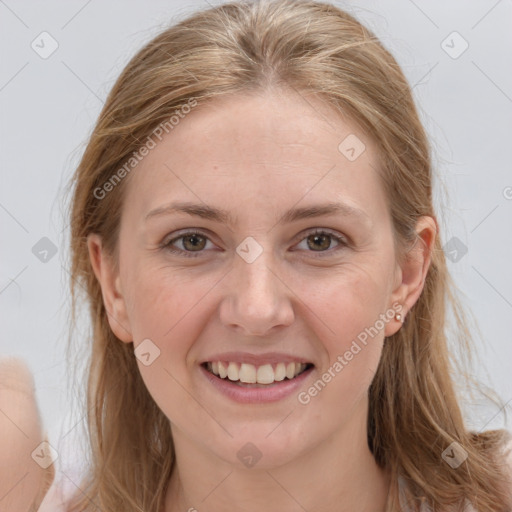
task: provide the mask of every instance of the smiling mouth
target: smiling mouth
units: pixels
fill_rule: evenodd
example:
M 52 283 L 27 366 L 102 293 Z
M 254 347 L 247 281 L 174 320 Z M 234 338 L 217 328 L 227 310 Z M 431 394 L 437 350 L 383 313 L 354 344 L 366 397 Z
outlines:
M 310 363 L 304 363 L 292 362 L 288 363 L 266 364 L 257 366 L 247 363 L 243 363 L 216 361 L 202 363 L 202 365 L 206 370 L 220 379 L 228 381 L 241 386 L 252 387 L 267 387 L 278 383 L 284 381 L 292 380 L 314 366 Z

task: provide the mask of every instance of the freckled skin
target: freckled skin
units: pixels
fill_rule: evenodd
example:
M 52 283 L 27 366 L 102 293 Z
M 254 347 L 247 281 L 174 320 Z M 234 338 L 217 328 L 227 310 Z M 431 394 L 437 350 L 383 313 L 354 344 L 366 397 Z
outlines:
M 366 442 L 367 392 L 380 359 L 384 338 L 399 330 L 401 323 L 392 319 L 306 406 L 299 403 L 296 394 L 273 404 L 239 404 L 228 399 L 207 382 L 198 367 L 206 355 L 225 351 L 282 352 L 304 356 L 316 366 L 303 389 L 307 389 L 348 349 L 355 338 L 398 301 L 408 311 L 420 295 L 429 255 L 402 269 L 396 264 L 389 211 L 377 172 L 378 158 L 371 140 L 352 123 L 343 120 L 312 97 L 307 102 L 293 93 L 276 93 L 263 96 L 242 96 L 219 100 L 205 108 L 197 107 L 140 163 L 129 179 L 120 229 L 120 272 L 114 275 L 100 260 L 93 236 L 88 243 L 111 315 L 110 325 L 121 341 L 139 344 L 148 337 L 160 350 L 160 355 L 150 366 L 138 365 L 150 394 L 171 422 L 177 455 L 179 479 L 172 480 L 168 496 L 168 511 L 178 501 L 184 511 L 198 503 L 232 470 L 220 493 L 208 497 L 208 511 L 250 503 L 258 511 L 258 503 L 270 510 L 295 510 L 289 496 L 269 477 L 268 469 L 305 508 L 309 504 L 315 510 L 339 510 L 340 500 L 361 510 L 378 510 L 388 490 L 385 475 L 375 464 Z M 181 214 L 159 217 L 145 223 L 143 218 L 150 210 L 175 200 L 188 201 L 230 210 L 238 224 L 231 226 Z M 314 218 L 283 225 L 276 223 L 289 208 L 343 201 L 366 212 L 365 222 L 339 216 Z M 188 228 L 200 230 L 207 238 L 199 257 L 180 256 L 158 246 L 179 231 L 182 236 Z M 331 239 L 330 249 L 319 252 L 307 237 L 312 228 L 322 228 L 351 241 L 346 247 Z M 337 147 L 351 133 L 362 139 L 367 149 L 354 161 L 349 161 Z M 264 250 L 250 265 L 235 252 L 245 237 L 253 237 Z M 249 441 L 263 454 L 256 466 L 248 471 L 236 454 Z M 432 243 L 433 223 L 424 217 L 422 236 Z M 183 238 L 173 246 L 185 250 Z

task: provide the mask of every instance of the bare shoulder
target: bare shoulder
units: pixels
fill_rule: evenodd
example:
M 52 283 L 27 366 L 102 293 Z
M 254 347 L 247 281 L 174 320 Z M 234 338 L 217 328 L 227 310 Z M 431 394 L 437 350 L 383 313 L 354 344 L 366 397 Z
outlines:
M 74 498 L 77 493 L 77 489 L 81 494 L 87 495 L 85 483 L 87 472 L 83 465 L 83 461 L 79 464 L 68 460 L 67 463 L 58 465 L 56 469 L 56 475 L 52 485 L 46 494 L 37 512 L 69 512 L 72 510 L 77 510 Z
M 53 484 L 45 496 L 40 506 L 37 510 L 37 512 L 65 512 L 68 510 L 66 505 L 68 498 L 63 491 L 62 482 L 58 481 L 54 481 Z
M 41 420 L 35 397 L 34 380 L 30 370 L 27 365 L 22 359 L 11 357 L 1 357 L 0 362 L 0 408 L 3 414 L 0 415 L 0 430 L 3 434 L 0 443 L 0 495 L 4 497 L 2 504 L 8 510 L 26 511 L 35 509 L 42 500 L 54 477 L 54 470 L 52 464 L 48 467 L 37 463 L 33 455 L 37 448 L 45 439 L 43 432 Z

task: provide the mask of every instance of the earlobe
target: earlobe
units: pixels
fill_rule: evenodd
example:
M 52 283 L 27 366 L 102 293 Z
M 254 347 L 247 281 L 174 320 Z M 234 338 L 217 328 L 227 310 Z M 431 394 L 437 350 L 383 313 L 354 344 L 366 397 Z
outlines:
M 120 289 L 120 281 L 118 273 L 111 258 L 102 248 L 102 241 L 100 235 L 92 233 L 87 236 L 87 243 L 91 265 L 101 288 L 103 300 L 108 317 L 109 324 L 116 337 L 122 341 L 128 343 L 134 341 L 129 326 L 129 321 L 124 298 Z
M 393 291 L 391 298 L 391 304 L 399 303 L 402 307 L 400 312 L 401 318 L 399 320 L 394 319 L 386 325 L 385 336 L 390 336 L 396 333 L 400 328 L 407 314 L 417 301 L 423 289 L 430 264 L 438 228 L 437 222 L 435 218 L 430 216 L 424 216 L 419 218 L 416 227 L 417 239 L 407 253 L 401 266 L 398 270 L 400 281 Z

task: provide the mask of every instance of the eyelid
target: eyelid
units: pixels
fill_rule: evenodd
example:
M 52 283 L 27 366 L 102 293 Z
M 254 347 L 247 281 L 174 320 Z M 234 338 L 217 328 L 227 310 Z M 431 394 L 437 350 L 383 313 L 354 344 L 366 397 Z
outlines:
M 163 241 L 160 245 L 160 249 L 161 248 L 175 254 L 182 255 L 185 257 L 195 257 L 200 255 L 205 252 L 204 250 L 198 251 L 185 251 L 181 249 L 171 246 L 172 243 L 184 238 L 187 236 L 198 235 L 204 238 L 213 243 L 210 238 L 210 235 L 206 234 L 203 230 L 194 228 L 189 228 L 173 233 L 173 237 L 165 237 Z
M 205 250 L 195 251 L 187 251 L 173 247 L 171 243 L 179 240 L 187 236 L 198 235 L 205 238 L 209 241 L 213 243 L 206 231 L 200 228 L 186 228 L 188 229 L 181 230 L 173 234 L 172 238 L 166 237 L 160 246 L 160 247 L 169 251 L 175 254 L 182 255 L 185 257 L 196 257 L 206 252 Z M 350 245 L 350 240 L 345 236 L 335 231 L 328 228 L 309 228 L 301 232 L 297 237 L 298 239 L 295 245 L 308 237 L 316 234 L 329 235 L 339 244 L 337 247 L 328 249 L 325 251 L 319 251 L 316 253 L 320 256 L 312 256 L 315 257 L 322 257 L 321 254 L 331 254 L 342 248 Z M 316 251 L 305 251 L 311 253 L 314 255 Z
M 196 234 L 211 240 L 213 234 L 209 230 L 201 228 L 185 228 L 172 233 L 170 235 L 165 237 L 161 245 L 165 245 L 180 238 L 188 235 L 192 235 Z

